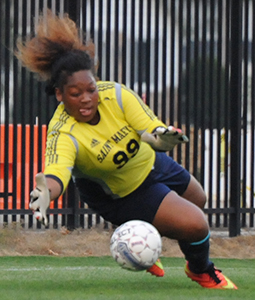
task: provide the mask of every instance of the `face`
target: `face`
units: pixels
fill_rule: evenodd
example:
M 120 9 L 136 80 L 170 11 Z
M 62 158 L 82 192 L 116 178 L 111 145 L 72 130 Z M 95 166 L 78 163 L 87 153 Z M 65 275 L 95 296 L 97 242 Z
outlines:
M 78 121 L 93 124 L 97 124 L 99 120 L 99 115 L 97 110 L 98 106 L 98 99 L 99 99 L 97 87 L 95 79 L 91 71 L 87 70 L 83 70 L 74 73 L 67 78 L 67 82 L 64 86 L 62 91 L 58 88 L 56 88 L 56 97 L 59 102 L 63 102 L 65 106 L 66 111 Z

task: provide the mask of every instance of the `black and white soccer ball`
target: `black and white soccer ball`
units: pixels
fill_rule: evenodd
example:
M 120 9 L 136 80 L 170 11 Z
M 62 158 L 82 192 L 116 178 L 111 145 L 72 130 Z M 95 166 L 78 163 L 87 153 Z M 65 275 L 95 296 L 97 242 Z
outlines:
M 115 260 L 122 268 L 134 271 L 138 271 L 145 270 L 149 268 L 156 262 L 160 255 L 162 250 L 162 243 L 160 234 L 154 226 L 146 222 L 138 220 L 133 220 L 125 223 L 118 227 L 114 232 L 111 238 L 110 245 L 111 254 Z

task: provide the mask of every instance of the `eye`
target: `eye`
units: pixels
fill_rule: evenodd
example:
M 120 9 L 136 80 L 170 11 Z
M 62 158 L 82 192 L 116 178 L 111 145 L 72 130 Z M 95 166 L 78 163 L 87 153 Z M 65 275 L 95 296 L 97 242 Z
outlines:
M 70 93 L 71 97 L 78 97 L 82 94 L 80 93 L 71 93 L 71 95 Z
M 96 90 L 96 88 L 92 88 L 88 91 L 91 93 L 94 93 Z

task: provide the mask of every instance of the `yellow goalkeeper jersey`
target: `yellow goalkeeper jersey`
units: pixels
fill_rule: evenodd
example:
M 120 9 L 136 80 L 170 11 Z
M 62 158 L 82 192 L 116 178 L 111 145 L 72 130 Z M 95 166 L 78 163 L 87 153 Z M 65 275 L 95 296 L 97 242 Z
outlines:
M 145 131 L 152 132 L 156 127 L 161 126 L 166 127 L 143 102 L 137 94 L 123 85 L 113 82 L 98 81 L 97 84 L 99 95 L 99 102 L 98 109 L 100 116 L 100 121 L 95 125 L 79 122 L 67 113 L 63 103 L 59 104 L 49 124 L 47 138 L 45 167 L 44 174 L 56 177 L 62 184 L 62 193 L 65 190 L 72 175 L 76 178 L 87 178 L 100 184 L 106 193 L 115 198 L 123 197 L 129 194 L 141 185 L 151 170 L 153 166 L 155 158 L 155 152 L 149 145 L 141 141 L 140 135 Z

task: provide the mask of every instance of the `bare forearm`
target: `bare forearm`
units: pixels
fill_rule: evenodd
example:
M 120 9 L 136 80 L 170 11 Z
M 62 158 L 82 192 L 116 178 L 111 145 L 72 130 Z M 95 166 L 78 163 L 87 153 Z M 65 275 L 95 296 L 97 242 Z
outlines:
M 53 200 L 59 197 L 61 193 L 61 187 L 60 185 L 57 181 L 52 178 L 46 178 L 47 186 L 50 192 L 50 199 Z

